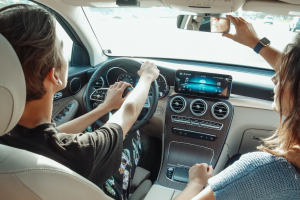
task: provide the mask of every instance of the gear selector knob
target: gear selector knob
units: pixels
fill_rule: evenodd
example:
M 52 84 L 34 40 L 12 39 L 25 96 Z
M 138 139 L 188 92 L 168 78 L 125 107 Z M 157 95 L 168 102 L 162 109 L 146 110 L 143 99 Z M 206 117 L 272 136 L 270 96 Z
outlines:
M 135 88 L 131 87 L 127 87 L 124 91 L 122 95 L 122 99 L 123 98 L 130 92 Z

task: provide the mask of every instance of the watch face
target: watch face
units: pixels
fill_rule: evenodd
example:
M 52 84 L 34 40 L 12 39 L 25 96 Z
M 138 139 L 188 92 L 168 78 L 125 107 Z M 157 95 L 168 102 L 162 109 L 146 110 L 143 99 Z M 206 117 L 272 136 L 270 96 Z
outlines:
M 259 41 L 265 45 L 269 45 L 270 43 L 270 41 L 266 38 L 265 37 L 263 38 Z

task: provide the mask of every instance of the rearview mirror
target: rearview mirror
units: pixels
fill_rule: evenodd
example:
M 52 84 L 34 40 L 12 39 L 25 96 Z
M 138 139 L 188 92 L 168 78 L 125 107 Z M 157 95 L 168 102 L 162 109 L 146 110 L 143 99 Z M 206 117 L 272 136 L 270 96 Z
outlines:
M 177 18 L 177 28 L 180 29 L 196 31 L 210 32 L 213 33 L 228 33 L 230 30 L 230 20 L 226 18 L 220 17 L 207 17 L 192 15 L 179 15 Z

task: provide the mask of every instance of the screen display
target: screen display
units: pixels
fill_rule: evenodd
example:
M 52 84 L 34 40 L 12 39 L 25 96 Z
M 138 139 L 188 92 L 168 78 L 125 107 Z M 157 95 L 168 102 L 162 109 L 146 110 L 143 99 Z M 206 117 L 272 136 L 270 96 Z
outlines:
M 223 99 L 228 99 L 230 95 L 232 82 L 232 77 L 229 75 L 225 75 L 209 73 L 191 71 L 181 70 L 177 70 L 175 80 L 175 92 L 185 94 L 200 96 L 212 98 Z

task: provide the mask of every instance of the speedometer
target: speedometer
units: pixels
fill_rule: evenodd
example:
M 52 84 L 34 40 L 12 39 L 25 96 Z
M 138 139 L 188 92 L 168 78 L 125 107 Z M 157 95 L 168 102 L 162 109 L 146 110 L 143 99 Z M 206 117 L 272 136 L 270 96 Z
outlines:
M 121 81 L 129 83 L 133 86 L 134 86 L 134 83 L 135 79 L 132 75 L 125 73 L 124 73 L 120 75 L 117 80 L 119 83 Z
M 169 90 L 169 85 L 168 87 L 167 82 L 165 78 L 161 73 L 157 79 L 157 81 L 159 89 L 159 98 L 163 98 L 164 97 L 168 94 Z

